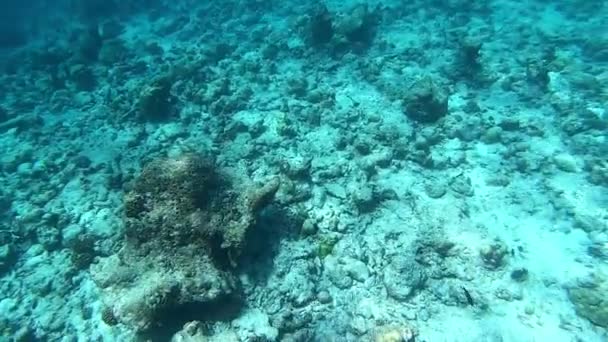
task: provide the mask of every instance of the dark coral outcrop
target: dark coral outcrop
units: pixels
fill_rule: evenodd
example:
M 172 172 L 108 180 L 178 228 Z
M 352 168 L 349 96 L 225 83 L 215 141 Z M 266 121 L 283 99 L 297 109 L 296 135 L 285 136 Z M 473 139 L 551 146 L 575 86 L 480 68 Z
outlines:
M 448 114 L 448 95 L 441 89 L 429 78 L 423 78 L 415 83 L 404 100 L 404 112 L 413 121 L 426 124 L 435 122 Z
M 103 259 L 91 268 L 96 281 L 105 291 L 106 315 L 110 312 L 113 320 L 127 325 L 138 332 L 147 332 L 164 323 L 175 312 L 188 312 L 194 307 L 196 312 L 211 312 L 223 303 L 232 303 L 239 290 L 238 278 L 233 274 L 233 269 L 238 263 L 250 230 L 255 224 L 258 213 L 272 200 L 279 186 L 279 179 L 273 179 L 261 187 L 237 186 L 235 182 L 218 172 L 213 163 L 196 155 L 186 155 L 178 158 L 155 160 L 146 165 L 125 198 L 125 230 L 126 240 L 122 249 L 116 255 Z M 186 321 L 194 317 L 183 317 Z

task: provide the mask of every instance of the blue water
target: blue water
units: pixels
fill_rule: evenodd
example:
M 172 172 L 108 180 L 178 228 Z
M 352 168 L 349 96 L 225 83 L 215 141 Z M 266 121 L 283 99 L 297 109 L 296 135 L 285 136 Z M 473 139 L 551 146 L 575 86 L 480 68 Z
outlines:
M 608 341 L 608 332 L 608 5 L 600 1 L 332 1 L 298 2 L 256 1 L 22 1 L 4 0 L 0 10 L 0 341 Z

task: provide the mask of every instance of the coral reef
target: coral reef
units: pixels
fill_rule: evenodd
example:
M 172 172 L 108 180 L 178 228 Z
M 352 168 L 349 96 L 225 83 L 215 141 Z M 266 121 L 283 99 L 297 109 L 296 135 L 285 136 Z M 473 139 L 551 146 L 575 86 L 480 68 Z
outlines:
M 528 1 L 275 1 L 253 0 L 197 1 L 89 0 L 30 1 L 4 0 L 0 10 L 0 157 L 0 340 L 31 341 L 330 341 L 437 341 L 455 339 L 466 341 L 607 341 L 605 301 L 608 248 L 607 198 L 608 56 L 604 3 Z M 213 161 L 199 155 L 200 150 L 213 156 Z
M 104 259 L 92 267 L 92 272 L 99 285 L 104 288 L 106 302 L 112 312 L 107 316 L 130 327 L 139 332 L 147 332 L 160 325 L 174 313 L 181 312 L 185 318 L 190 307 L 197 306 L 196 312 L 217 310 L 238 295 L 238 281 L 231 271 L 237 264 L 246 242 L 247 233 L 255 223 L 257 215 L 273 198 L 279 186 L 277 178 L 256 189 L 235 188 L 227 178 L 220 175 L 212 163 L 196 155 L 185 155 L 177 158 L 154 160 L 145 166 L 130 192 L 125 195 L 125 245 L 118 254 Z

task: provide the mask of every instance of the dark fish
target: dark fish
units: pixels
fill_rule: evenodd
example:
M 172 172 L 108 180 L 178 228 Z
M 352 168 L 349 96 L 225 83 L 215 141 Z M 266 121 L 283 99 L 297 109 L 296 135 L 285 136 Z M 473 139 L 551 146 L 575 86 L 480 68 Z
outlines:
M 465 295 L 467 302 L 470 306 L 474 306 L 474 302 L 472 297 L 468 290 L 464 287 L 462 287 L 462 289 Z

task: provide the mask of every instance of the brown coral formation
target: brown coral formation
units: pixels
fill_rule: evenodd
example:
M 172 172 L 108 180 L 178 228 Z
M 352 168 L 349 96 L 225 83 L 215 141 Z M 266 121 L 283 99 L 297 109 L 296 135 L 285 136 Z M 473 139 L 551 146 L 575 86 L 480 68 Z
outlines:
M 125 246 L 118 254 L 103 260 L 92 268 L 96 281 L 106 292 L 106 301 L 116 321 L 128 325 L 138 332 L 145 332 L 162 323 L 163 316 L 187 306 L 194 306 L 203 311 L 211 311 L 238 291 L 238 280 L 232 273 L 232 267 L 238 263 L 249 230 L 255 224 L 257 215 L 273 198 L 279 186 L 278 179 L 274 179 L 261 187 L 249 190 L 237 190 L 227 178 L 220 175 L 211 162 L 195 155 L 186 155 L 179 158 L 156 160 L 145 166 L 130 192 L 125 195 Z

